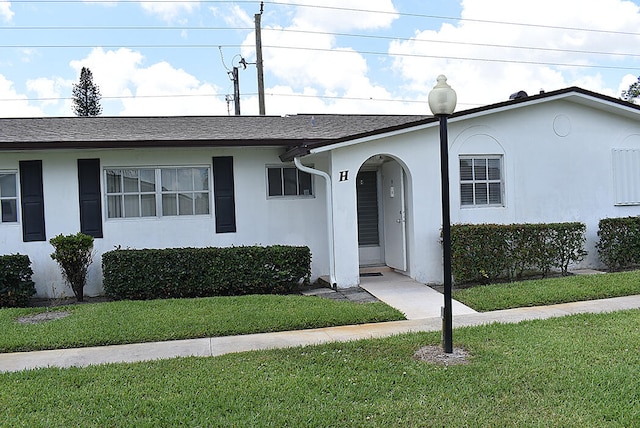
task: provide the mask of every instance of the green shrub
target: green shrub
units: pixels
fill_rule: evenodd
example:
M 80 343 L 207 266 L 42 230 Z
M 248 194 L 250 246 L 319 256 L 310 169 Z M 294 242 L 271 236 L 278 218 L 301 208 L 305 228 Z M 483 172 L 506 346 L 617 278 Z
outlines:
M 596 246 L 601 261 L 607 266 L 609 270 L 616 270 L 640 264 L 640 217 L 626 217 L 622 218 L 606 218 L 600 220 L 598 233 L 599 241 Z
M 476 281 L 483 283 L 488 283 L 500 278 L 519 279 L 526 271 L 535 270 L 546 276 L 554 267 L 566 275 L 569 264 L 581 261 L 587 253 L 583 250 L 585 239 L 585 224 L 575 223 L 535 224 L 514 224 L 508 225 L 486 224 L 475 225 L 463 224 L 452 225 L 451 230 L 452 260 L 452 273 L 457 283 Z
M 92 253 L 94 238 L 88 235 L 78 233 L 74 235 L 58 235 L 49 241 L 54 248 L 51 258 L 58 262 L 63 276 L 65 280 L 71 287 L 78 302 L 83 301 L 83 290 L 86 283 L 87 272 L 92 260 Z
M 28 305 L 29 299 L 32 295 L 36 293 L 34 283 L 31 279 L 33 272 L 30 266 L 31 262 L 27 255 L 14 254 L 16 255 L 4 255 L 0 256 L 0 307 L 23 307 Z
M 464 225 L 452 225 L 451 234 L 452 273 L 457 282 L 464 282 L 476 280 L 486 284 L 503 275 L 508 267 L 507 259 L 508 243 L 504 238 L 503 234 L 499 233 L 500 225 Z
M 145 299 L 195 297 L 233 295 L 288 293 L 294 291 L 301 281 L 309 283 L 311 256 L 309 247 L 273 246 L 267 247 L 247 246 L 243 247 L 215 248 L 217 247 L 197 248 L 127 250 L 117 249 L 104 253 L 102 257 L 105 293 L 115 299 Z

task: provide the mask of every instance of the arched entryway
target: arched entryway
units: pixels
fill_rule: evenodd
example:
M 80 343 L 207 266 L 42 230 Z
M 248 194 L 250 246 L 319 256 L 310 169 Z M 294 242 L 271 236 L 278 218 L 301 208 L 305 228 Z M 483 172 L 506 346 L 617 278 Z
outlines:
M 407 217 L 406 182 L 406 174 L 402 165 L 394 157 L 383 155 L 376 155 L 371 157 L 363 164 L 358 172 L 356 186 L 358 226 L 359 261 L 361 267 L 385 265 L 400 271 L 407 271 L 408 267 L 406 221 Z

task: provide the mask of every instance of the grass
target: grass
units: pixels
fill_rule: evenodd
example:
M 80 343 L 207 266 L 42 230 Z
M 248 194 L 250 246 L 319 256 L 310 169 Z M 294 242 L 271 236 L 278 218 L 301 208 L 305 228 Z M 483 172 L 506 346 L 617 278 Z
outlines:
M 69 369 L 48 369 L 0 374 L 0 426 L 58 427 L 77 426 L 214 426 L 263 427 L 274 426 L 407 427 L 454 426 L 615 427 L 640 426 L 640 389 L 636 386 L 640 373 L 640 310 L 604 314 L 588 314 L 508 325 L 495 324 L 455 330 L 455 345 L 464 347 L 473 355 L 468 365 L 443 367 L 415 360 L 412 354 L 422 346 L 439 343 L 439 333 L 410 334 L 388 338 L 309 347 L 226 355 L 214 358 L 193 358 Z
M 9 352 L 104 345 L 232 335 L 291 330 L 404 319 L 403 314 L 383 303 L 369 303 L 363 304 L 312 297 L 290 295 L 286 296 L 263 295 L 258 296 L 224 297 L 138 301 L 123 301 L 55 307 L 51 310 L 72 312 L 69 317 L 38 324 L 21 324 L 16 322 L 17 317 L 44 312 L 47 308 L 0 308 L 0 352 Z
M 581 275 L 487 285 L 453 291 L 453 298 L 481 312 L 520 307 L 536 306 L 570 302 L 640 294 L 640 271 L 625 272 L 591 275 Z

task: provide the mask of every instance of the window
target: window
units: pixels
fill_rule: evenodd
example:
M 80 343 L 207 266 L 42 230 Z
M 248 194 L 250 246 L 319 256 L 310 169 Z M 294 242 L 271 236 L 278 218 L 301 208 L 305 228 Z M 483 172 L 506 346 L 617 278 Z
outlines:
M 15 172 L 0 172 L 0 223 L 13 223 L 17 222 L 17 181 Z
M 162 200 L 162 213 L 165 216 L 184 215 L 196 215 L 209 214 L 209 172 L 208 168 L 163 168 L 161 172 Z
M 107 218 L 171 216 L 194 215 L 204 215 L 209 214 L 209 168 L 154 168 L 132 169 L 106 169 L 107 200 Z
M 303 172 L 294 167 L 267 167 L 268 191 L 268 197 L 275 197 L 302 196 L 313 196 L 312 185 L 312 178 L 309 173 Z
M 469 207 L 472 206 L 480 207 L 485 206 L 503 206 L 502 158 L 499 156 L 491 156 L 487 157 L 460 157 L 460 193 L 461 205 Z

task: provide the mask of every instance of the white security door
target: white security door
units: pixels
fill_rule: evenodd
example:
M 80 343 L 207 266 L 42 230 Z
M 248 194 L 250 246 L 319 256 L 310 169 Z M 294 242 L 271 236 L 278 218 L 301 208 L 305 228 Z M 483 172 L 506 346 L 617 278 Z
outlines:
M 384 214 L 384 252 L 386 265 L 399 270 L 406 271 L 407 266 L 406 243 L 404 179 L 403 170 L 399 163 L 395 161 L 391 161 L 383 164 L 382 168 L 383 184 L 382 198 Z

